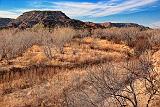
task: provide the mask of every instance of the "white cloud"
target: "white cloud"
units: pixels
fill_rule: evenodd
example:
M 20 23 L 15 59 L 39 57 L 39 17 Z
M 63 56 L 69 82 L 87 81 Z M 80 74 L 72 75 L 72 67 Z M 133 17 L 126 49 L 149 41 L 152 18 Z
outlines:
M 160 21 L 157 21 L 152 23 L 151 22 L 150 27 L 155 28 L 160 28 Z
M 20 16 L 20 13 L 9 11 L 0 11 L 0 17 L 7 18 L 16 18 L 19 14 Z
M 118 0 L 111 0 L 107 2 L 103 1 L 105 2 L 89 3 L 91 2 L 53 2 L 53 8 L 55 9 L 64 11 L 67 15 L 75 17 L 78 16 L 83 16 L 100 17 L 107 16 L 111 15 L 116 14 L 127 11 L 136 10 L 141 7 L 151 4 L 157 1 L 158 0 L 128 0 L 124 1 Z
M 98 13 L 97 12 L 95 16 L 103 16 L 115 14 L 128 10 L 137 8 L 141 6 L 148 5 L 146 4 L 154 3 L 152 2 L 156 0 L 129 0 L 131 1 L 127 1 L 121 4 L 119 4 L 115 6 L 109 8 L 105 8 L 103 12 Z
M 87 18 L 96 17 L 100 17 L 112 15 L 114 14 L 118 14 L 124 12 L 130 12 L 139 11 L 141 8 L 142 7 L 149 5 L 159 0 L 111 0 L 107 1 L 103 0 L 105 1 L 95 2 L 97 3 L 89 2 L 73 2 L 65 1 L 61 2 L 63 1 L 57 2 L 50 2 L 44 1 L 46 2 L 40 1 L 36 1 L 30 4 L 30 9 L 24 9 L 26 8 L 20 9 L 16 9 L 12 11 L 0 11 L 0 17 L 7 17 L 16 18 L 16 17 L 24 12 L 32 10 L 58 10 L 62 11 L 68 15 L 69 16 L 73 18 L 82 17 L 89 17 Z
M 50 10 L 50 8 L 46 9 L 48 8 L 44 9 L 37 9 L 31 8 L 33 9 L 16 9 L 13 11 L 7 10 L 9 11 L 1 11 L 0 9 L 0 18 L 14 18 L 15 19 L 16 18 L 25 12 L 29 11 L 38 10 Z

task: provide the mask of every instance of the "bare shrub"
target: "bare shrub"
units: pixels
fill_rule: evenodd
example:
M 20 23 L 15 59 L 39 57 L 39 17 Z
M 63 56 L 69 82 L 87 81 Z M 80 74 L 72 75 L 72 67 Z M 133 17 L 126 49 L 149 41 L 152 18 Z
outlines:
M 65 43 L 70 41 L 76 34 L 75 30 L 71 28 L 56 28 L 55 30 L 54 28 L 53 35 L 53 36 L 55 40 L 55 45 L 61 48 L 62 47 L 63 47 Z
M 140 29 L 136 28 L 123 28 L 119 30 L 120 34 L 121 41 L 122 41 L 129 46 L 133 47 L 134 44 L 133 43 L 137 38 L 139 35 Z
M 0 53 L 2 57 L 2 59 L 7 59 L 7 60 L 11 59 L 20 55 L 27 49 L 33 46 L 34 45 L 42 45 L 43 36 L 45 33 L 45 35 L 48 33 L 44 32 L 36 32 L 32 30 L 22 30 L 24 31 L 19 30 L 11 29 L 13 30 L 9 29 L 11 30 L 4 30 L 0 31 Z
M 134 27 L 132 28 L 118 28 L 102 29 L 96 29 L 92 31 L 92 36 L 95 37 L 96 37 L 109 40 L 114 42 L 117 43 L 122 43 L 126 44 L 126 45 L 131 47 L 134 48 L 135 52 L 135 55 L 139 56 L 143 53 L 148 50 L 158 50 L 160 45 L 160 37 L 159 33 L 160 35 L 160 30 L 158 29 L 152 29 L 141 31 L 142 30 L 138 28 L 134 28 Z
M 120 107 L 131 106 L 135 107 L 142 106 L 150 107 L 149 106 L 154 99 L 153 98 L 158 95 L 159 91 L 159 81 L 153 76 L 157 73 L 156 72 L 148 54 L 147 54 L 143 56 L 137 61 L 126 62 L 124 66 L 122 66 L 122 71 L 123 71 L 120 76 L 117 70 L 119 70 L 111 63 L 107 63 L 107 65 L 101 65 L 97 68 L 95 69 L 91 69 L 91 70 L 84 81 L 80 80 L 76 82 L 74 81 L 72 86 L 71 86 L 67 89 L 64 90 L 65 103 L 67 107 L 81 106 L 88 107 L 88 106 L 92 107 L 105 106 Z M 141 97 L 145 98 L 142 101 Z M 144 100 L 143 104 L 142 102 Z
M 97 37 L 102 38 L 109 40 L 111 40 L 117 43 L 123 42 L 129 46 L 133 46 L 133 43 L 136 39 L 140 31 L 140 29 L 136 28 L 111 28 L 109 29 L 97 29 L 93 30 L 93 37 Z
M 12 47 L 13 43 L 11 42 L 12 40 L 12 35 L 17 32 L 14 30 L 7 30 L 9 31 L 5 30 L 1 30 L 0 33 L 0 52 L 1 58 L 6 58 L 7 60 L 8 54 L 8 53 L 12 53 L 9 51 L 11 51 L 13 46 Z
M 148 35 L 150 44 L 152 45 L 152 47 L 156 46 L 160 46 L 160 30 L 158 29 L 153 29 L 155 30 L 150 30 L 146 32 L 146 35 Z
M 44 45 L 44 51 L 47 56 L 47 57 L 52 58 L 52 48 L 55 47 L 59 48 L 62 54 L 63 52 L 63 47 L 65 43 L 70 41 L 73 37 L 74 36 L 76 35 L 76 31 L 74 29 L 70 28 L 57 28 L 52 31 L 52 32 L 47 29 L 43 28 L 37 28 L 35 29 L 17 30 L 18 29 L 1 30 L 0 33 L 0 54 L 2 59 L 6 59 L 7 60 L 11 59 L 20 55 L 27 49 L 33 46 L 34 45 Z
M 138 37 L 134 44 L 135 55 L 139 56 L 145 52 L 145 51 L 153 49 L 152 48 L 152 47 L 149 41 L 149 38 L 145 36 L 142 35 L 141 37 Z
M 160 30 L 156 29 L 150 29 L 152 30 L 148 30 L 140 32 L 139 35 L 134 43 L 134 48 L 137 55 L 140 55 L 147 50 L 152 50 L 156 51 L 159 50 L 160 42 L 160 37 L 159 33 L 160 35 Z
M 96 29 L 92 30 L 92 37 L 96 37 L 105 39 L 110 40 L 114 39 L 115 38 L 118 36 L 117 32 L 112 31 L 115 29 L 113 28 L 111 29 Z
M 55 28 L 52 33 L 48 34 L 50 35 L 45 36 L 44 43 L 47 47 L 45 47 L 45 51 L 44 49 L 46 55 L 47 55 L 51 60 L 54 56 L 52 51 L 54 47 L 55 47 L 59 48 L 61 53 L 63 53 L 63 48 L 65 43 L 69 42 L 76 34 L 76 31 L 74 29 L 67 27 L 69 28 L 63 28 L 57 27 L 59 28 Z
M 82 30 L 77 30 L 76 36 L 74 37 L 78 37 L 81 38 L 91 36 L 91 35 L 88 29 L 84 29 Z

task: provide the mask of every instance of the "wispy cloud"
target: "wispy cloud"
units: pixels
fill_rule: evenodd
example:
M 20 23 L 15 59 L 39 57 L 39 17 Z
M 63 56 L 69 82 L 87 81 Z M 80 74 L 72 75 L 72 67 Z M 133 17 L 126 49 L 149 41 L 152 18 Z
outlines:
M 107 2 L 106 1 L 94 3 L 86 2 L 53 2 L 53 8 L 55 9 L 64 11 L 67 14 L 71 16 L 85 16 L 96 17 L 100 17 L 107 16 L 124 12 L 129 11 L 138 10 L 140 8 L 153 3 L 157 1 L 158 0 L 124 0 L 126 1 L 118 0 L 111 0 Z
M 10 11 L 1 11 L 0 9 L 0 17 L 2 17 L 7 18 L 5 17 L 10 18 L 15 18 L 19 15 L 21 14 L 16 12 Z
M 150 27 L 155 28 L 160 28 L 160 20 L 155 22 L 154 22 L 150 24 Z
M 0 17 L 4 17 L 8 16 L 14 18 L 18 16 L 20 14 L 26 11 L 33 10 L 60 10 L 67 14 L 69 16 L 73 18 L 82 17 L 86 17 L 90 18 L 95 17 L 100 17 L 112 15 L 121 13 L 125 13 L 137 11 L 142 10 L 140 9 L 155 2 L 159 0 L 111 0 L 105 1 L 105 0 L 98 2 L 92 3 L 94 2 L 73 2 L 67 1 L 53 2 L 49 1 L 45 0 L 47 1 L 39 1 L 29 2 L 28 7 L 29 7 L 28 9 L 24 8 L 20 9 L 14 9 L 14 11 L 0 11 Z

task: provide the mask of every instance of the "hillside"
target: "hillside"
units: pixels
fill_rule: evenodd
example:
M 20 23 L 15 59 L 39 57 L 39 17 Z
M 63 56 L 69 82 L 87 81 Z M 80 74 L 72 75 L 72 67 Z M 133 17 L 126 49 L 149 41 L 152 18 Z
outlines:
M 66 26 L 71 26 L 76 28 L 85 27 L 85 23 L 81 21 L 77 20 L 71 19 L 62 12 L 60 11 L 29 11 L 24 13 L 15 20 L 9 23 L 8 26 L 11 27 L 26 28 L 30 28 L 37 24 L 41 24 L 45 27 L 50 27 L 61 26 L 68 27 Z
M 7 23 L 7 27 L 16 28 L 20 28 L 22 29 L 27 28 L 31 28 L 37 24 L 40 24 L 46 27 L 52 28 L 56 26 L 67 27 L 71 27 L 80 29 L 85 28 L 103 28 L 120 27 L 118 28 L 125 27 L 138 27 L 142 29 L 148 29 L 148 27 L 144 27 L 144 26 L 132 23 L 110 23 L 112 22 L 101 23 L 85 22 L 78 20 L 69 18 L 69 17 L 65 15 L 66 14 L 60 11 L 28 11 L 30 12 L 26 12 L 19 16 L 17 19 L 13 20 L 8 24 Z
M 8 25 L 9 23 L 10 22 L 14 20 L 15 19 L 7 18 L 0 18 L 0 28 L 2 28 Z

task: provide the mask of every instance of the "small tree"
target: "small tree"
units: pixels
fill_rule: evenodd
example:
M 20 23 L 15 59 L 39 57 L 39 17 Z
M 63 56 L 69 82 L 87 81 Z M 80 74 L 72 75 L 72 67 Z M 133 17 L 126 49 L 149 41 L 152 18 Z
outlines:
M 70 28 L 63 28 L 57 27 L 59 28 L 56 28 L 52 31 L 54 32 L 51 32 L 47 35 L 44 36 L 44 45 L 45 43 L 44 49 L 45 53 L 50 59 L 54 58 L 54 56 L 52 52 L 54 47 L 59 48 L 61 53 L 65 53 L 63 51 L 64 44 L 71 41 L 72 38 L 76 35 L 76 31 L 74 29 Z
M 28 30 L 22 30 L 24 31 L 18 30 L 13 29 L 11 30 L 4 30 L 0 31 L 1 36 L 0 37 L 0 53 L 2 57 L 2 59 L 6 59 L 8 62 L 8 60 L 18 56 L 22 55 L 22 52 L 23 54 L 25 50 L 33 46 L 34 45 L 42 45 L 42 37 L 41 33 L 37 32 L 38 31 Z
M 159 95 L 159 85 L 158 87 L 159 82 L 156 77 L 152 76 L 156 74 L 156 72 L 152 63 L 152 62 L 149 57 L 145 56 L 144 56 L 139 59 L 140 60 L 134 61 L 127 61 L 124 66 L 120 66 L 122 67 L 121 69 L 117 69 L 117 67 L 113 64 L 108 62 L 106 65 L 102 65 L 98 66 L 98 68 L 91 69 L 91 71 L 86 77 L 86 79 L 82 81 L 82 80 L 71 86 L 68 89 L 64 90 L 65 102 L 65 104 L 69 106 L 67 107 L 82 106 L 82 105 L 85 107 L 89 106 L 93 107 L 104 106 L 111 106 L 113 107 L 118 106 L 122 107 L 129 106 L 137 107 L 140 106 L 141 102 L 139 101 L 139 97 L 142 96 L 146 97 L 145 101 L 146 101 L 143 106 L 149 107 L 150 104 L 153 99 L 156 95 Z M 144 84 L 139 90 L 138 88 L 139 82 L 140 82 Z M 117 72 L 121 72 L 120 74 Z

